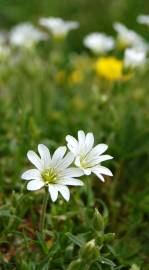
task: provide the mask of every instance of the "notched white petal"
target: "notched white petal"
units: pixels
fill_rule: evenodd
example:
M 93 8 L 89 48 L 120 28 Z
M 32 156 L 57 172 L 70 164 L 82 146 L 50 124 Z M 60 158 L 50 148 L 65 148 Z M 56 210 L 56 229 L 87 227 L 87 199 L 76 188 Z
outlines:
M 61 146 L 57 148 L 54 153 L 52 157 L 52 163 L 54 166 L 57 162 L 61 161 L 61 160 L 64 156 L 66 152 L 67 149 L 66 146 Z
M 91 169 L 90 168 L 86 169 L 84 169 L 82 168 L 84 172 L 85 175 L 90 175 L 91 173 Z
M 57 200 L 58 196 L 58 190 L 56 186 L 57 185 L 50 184 L 49 183 L 48 188 L 52 201 L 55 202 Z
M 68 148 L 72 153 L 77 154 L 79 149 L 79 144 L 77 140 L 72 136 L 71 135 L 67 135 L 66 137 L 67 145 Z
M 75 164 L 77 167 L 81 167 L 80 158 L 78 155 L 75 160 Z
M 112 172 L 107 168 L 103 166 L 99 166 L 99 169 L 102 174 L 110 176 L 113 176 Z
M 48 167 L 50 163 L 51 159 L 50 151 L 49 150 L 45 145 L 41 144 L 39 144 L 38 147 L 38 151 L 40 155 L 45 167 Z
M 105 182 L 104 178 L 99 172 L 95 171 L 92 172 L 103 182 Z
M 85 135 L 84 131 L 80 130 L 78 132 L 78 137 L 79 145 L 80 147 L 85 144 Z
M 43 164 L 41 160 L 35 152 L 31 150 L 30 150 L 27 152 L 27 156 L 29 160 L 37 169 L 42 170 L 43 168 Z
M 101 155 L 99 158 L 99 163 L 104 161 L 113 159 L 113 157 L 109 155 Z
M 72 168 L 74 167 L 70 168 L 72 167 L 65 169 L 60 175 L 60 177 L 64 178 L 65 177 L 79 177 L 83 175 L 84 175 L 83 170 L 82 170 L 78 168 Z
M 30 181 L 27 185 L 27 190 L 33 191 L 41 189 L 44 185 L 44 182 L 40 180 L 34 180 Z
M 95 146 L 92 150 L 90 154 L 95 155 L 100 155 L 105 152 L 108 148 L 108 145 L 104 144 L 99 144 Z
M 73 178 L 69 178 L 65 179 L 60 179 L 58 182 L 58 184 L 64 185 L 77 186 L 83 186 L 84 184 L 81 180 Z
M 67 186 L 63 185 L 57 185 L 57 188 L 58 190 L 66 201 L 69 201 L 70 197 L 70 192 Z
M 97 166 L 91 170 L 95 173 L 104 174 L 104 175 L 113 176 L 112 172 L 107 168 L 103 166 L 99 166 L 101 165 Z
M 59 170 L 63 170 L 67 168 L 68 166 L 69 168 L 69 166 L 74 160 L 74 154 L 70 152 L 68 153 L 67 153 L 65 157 L 56 165 L 56 168 Z
M 25 180 L 34 180 L 32 179 L 36 180 L 34 179 L 40 180 L 41 178 L 40 172 L 36 169 L 31 169 L 29 170 L 28 170 L 21 175 L 21 178 Z
M 92 148 L 94 144 L 94 138 L 93 133 L 87 133 L 85 143 L 87 150 L 88 153 Z

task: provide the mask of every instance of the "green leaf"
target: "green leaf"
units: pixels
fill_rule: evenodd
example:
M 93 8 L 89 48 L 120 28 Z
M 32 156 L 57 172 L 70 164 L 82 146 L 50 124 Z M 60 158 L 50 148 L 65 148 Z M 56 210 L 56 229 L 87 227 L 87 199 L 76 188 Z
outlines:
M 113 261 L 102 256 L 101 256 L 99 260 L 100 263 L 108 265 L 112 267 L 115 267 L 116 265 Z
M 69 232 L 67 232 L 66 235 L 73 243 L 80 247 L 82 247 L 84 243 L 83 241 L 76 236 L 75 236 Z

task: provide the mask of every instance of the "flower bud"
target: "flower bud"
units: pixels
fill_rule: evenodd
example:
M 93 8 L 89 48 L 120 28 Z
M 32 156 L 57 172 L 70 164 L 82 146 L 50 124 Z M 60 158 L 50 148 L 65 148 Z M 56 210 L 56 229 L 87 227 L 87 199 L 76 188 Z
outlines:
M 72 261 L 68 267 L 68 269 L 66 270 L 74 270 L 78 269 L 79 270 L 79 267 L 81 270 L 80 266 L 81 268 L 81 259 L 77 259 L 77 260 Z
M 96 231 L 100 231 L 103 232 L 104 230 L 104 222 L 103 218 L 97 209 L 95 209 L 95 212 L 93 220 L 93 224 L 94 228 Z
M 104 240 L 105 242 L 109 242 L 113 241 L 114 237 L 115 237 L 115 233 L 108 233 L 104 235 Z
M 95 239 L 92 239 L 92 240 L 86 243 L 81 249 L 81 253 L 82 259 L 85 259 L 85 261 L 89 261 L 90 262 L 96 260 L 99 256 L 99 250 L 97 246 L 96 247 Z

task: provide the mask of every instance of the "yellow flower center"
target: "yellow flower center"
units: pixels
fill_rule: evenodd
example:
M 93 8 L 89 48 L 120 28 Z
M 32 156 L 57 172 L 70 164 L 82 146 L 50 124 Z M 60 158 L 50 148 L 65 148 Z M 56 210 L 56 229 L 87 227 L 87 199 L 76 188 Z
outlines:
M 80 157 L 80 163 L 81 167 L 85 169 L 89 168 L 89 164 L 86 162 L 86 158 L 84 157 Z
M 44 180 L 45 184 L 55 183 L 56 182 L 57 174 L 56 174 L 54 169 L 50 168 L 52 169 L 47 169 L 44 171 L 43 172 L 41 175 L 43 180 Z
M 118 80 L 122 79 L 123 71 L 123 62 L 120 60 L 114 57 L 101 57 L 101 58 L 97 60 L 95 64 L 95 68 L 97 75 L 101 76 L 108 80 Z

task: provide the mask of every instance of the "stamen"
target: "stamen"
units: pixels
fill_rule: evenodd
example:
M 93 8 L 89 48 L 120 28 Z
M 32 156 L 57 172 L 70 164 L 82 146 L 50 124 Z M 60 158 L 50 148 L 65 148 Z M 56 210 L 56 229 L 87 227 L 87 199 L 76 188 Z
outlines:
M 82 168 L 86 168 L 86 169 L 90 167 L 88 163 L 87 165 L 86 159 L 82 157 L 80 160 L 80 163 Z
M 57 175 L 54 169 L 52 168 L 48 169 L 46 169 L 42 174 L 42 178 L 46 184 L 55 183 L 56 181 Z

